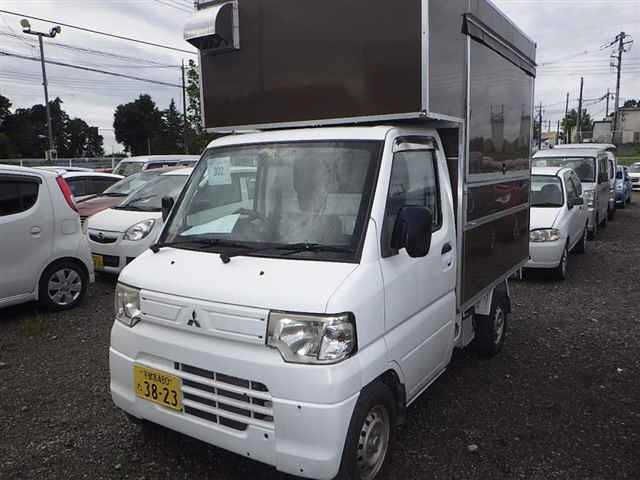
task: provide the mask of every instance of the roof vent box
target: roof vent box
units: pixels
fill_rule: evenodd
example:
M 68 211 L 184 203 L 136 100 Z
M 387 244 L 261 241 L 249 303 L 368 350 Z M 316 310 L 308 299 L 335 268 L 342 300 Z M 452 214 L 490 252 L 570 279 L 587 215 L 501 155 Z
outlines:
M 197 48 L 203 55 L 213 55 L 240 49 L 238 0 L 212 0 L 197 3 L 198 11 L 188 22 L 185 27 L 184 36 L 185 40 Z

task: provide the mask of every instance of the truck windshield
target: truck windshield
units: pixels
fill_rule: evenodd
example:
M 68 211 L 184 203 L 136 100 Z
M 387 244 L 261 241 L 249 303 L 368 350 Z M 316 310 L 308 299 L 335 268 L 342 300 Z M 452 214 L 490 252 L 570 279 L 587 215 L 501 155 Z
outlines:
M 158 174 L 152 171 L 148 171 L 146 172 L 141 172 L 125 178 L 104 191 L 103 196 L 127 196 L 139 188 L 158 175 Z
M 242 245 L 244 256 L 259 251 L 261 256 L 281 256 L 318 259 L 325 257 L 338 260 L 354 261 L 362 241 L 376 178 L 382 142 L 360 141 L 315 141 L 306 142 L 248 145 L 210 149 L 197 166 L 180 203 L 164 231 L 161 243 L 196 249 L 211 249 L 204 246 L 216 245 L 216 250 L 235 249 Z M 314 248 L 301 248 L 303 244 Z
M 573 169 L 583 183 L 594 183 L 596 176 L 596 160 L 592 157 L 538 157 L 533 160 L 533 167 L 565 167 Z
M 561 208 L 564 204 L 564 198 L 562 184 L 559 177 L 548 175 L 532 175 L 531 198 L 531 208 Z
M 121 175 L 126 177 L 137 173 L 142 171 L 144 167 L 144 163 L 142 162 L 121 161 L 116 167 L 113 172 L 114 174 Z

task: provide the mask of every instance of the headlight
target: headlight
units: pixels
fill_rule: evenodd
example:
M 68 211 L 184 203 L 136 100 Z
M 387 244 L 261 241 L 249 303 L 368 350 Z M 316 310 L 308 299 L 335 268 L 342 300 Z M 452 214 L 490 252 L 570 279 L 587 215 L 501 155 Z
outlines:
M 583 197 L 588 206 L 589 207 L 593 207 L 594 203 L 594 192 L 592 191 L 586 191 L 583 193 Z
M 118 283 L 116 287 L 115 298 L 115 315 L 117 320 L 130 327 L 135 326 L 140 320 L 142 312 L 140 308 L 140 290 L 135 288 Z
M 124 235 L 125 240 L 135 241 L 139 241 L 147 237 L 152 230 L 155 224 L 155 219 L 149 219 L 138 223 L 127 229 Z
M 530 242 L 551 242 L 560 240 L 560 231 L 556 229 L 542 229 L 540 230 L 534 230 L 530 232 Z
M 342 361 L 355 353 L 357 349 L 356 330 L 355 320 L 352 314 L 328 315 L 318 315 L 292 314 L 281 312 L 271 312 L 269 317 L 267 345 L 279 350 L 284 360 L 291 363 L 318 364 L 333 364 Z

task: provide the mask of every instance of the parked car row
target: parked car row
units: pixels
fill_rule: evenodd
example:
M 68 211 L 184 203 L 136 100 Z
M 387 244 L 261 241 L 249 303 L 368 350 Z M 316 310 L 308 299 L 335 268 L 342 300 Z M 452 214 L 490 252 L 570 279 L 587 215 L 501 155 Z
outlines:
M 607 226 L 607 222 L 614 219 L 616 208 L 623 208 L 631 202 L 632 182 L 628 168 L 617 165 L 615 145 L 601 144 L 577 144 L 559 146 L 550 150 L 540 151 L 533 156 L 530 235 L 530 260 L 526 266 L 527 269 L 543 269 L 551 271 L 557 279 L 564 280 L 567 276 L 570 252 L 585 253 L 588 239 L 595 240 L 599 229 Z
M 3 275 L 0 281 L 0 307 L 36 300 L 49 309 L 63 309 L 72 308 L 81 301 L 96 270 L 117 273 L 129 262 L 153 243 L 162 226 L 161 202 L 164 196 L 177 197 L 192 170 L 180 166 L 184 164 L 193 165 L 198 157 L 164 156 L 140 159 L 126 159 L 140 166 L 140 171 L 129 176 L 100 172 L 74 167 L 42 167 L 30 168 L 0 165 L 0 227 L 2 242 L 0 257 Z M 28 262 L 21 252 L 29 251 Z M 134 169 L 127 167 L 124 173 L 129 173 Z

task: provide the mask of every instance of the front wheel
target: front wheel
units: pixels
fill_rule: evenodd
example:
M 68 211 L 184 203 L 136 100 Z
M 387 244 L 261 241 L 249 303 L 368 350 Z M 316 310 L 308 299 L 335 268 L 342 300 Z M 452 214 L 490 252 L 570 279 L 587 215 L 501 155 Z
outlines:
M 569 252 L 567 247 L 565 246 L 559 265 L 553 270 L 554 277 L 558 280 L 563 281 L 567 278 L 568 264 Z
M 350 423 L 341 463 L 340 471 L 335 480 L 373 480 L 380 472 L 384 464 L 392 438 L 392 434 L 396 413 L 394 398 L 388 387 L 383 382 L 375 382 L 364 389 L 360 395 Z

